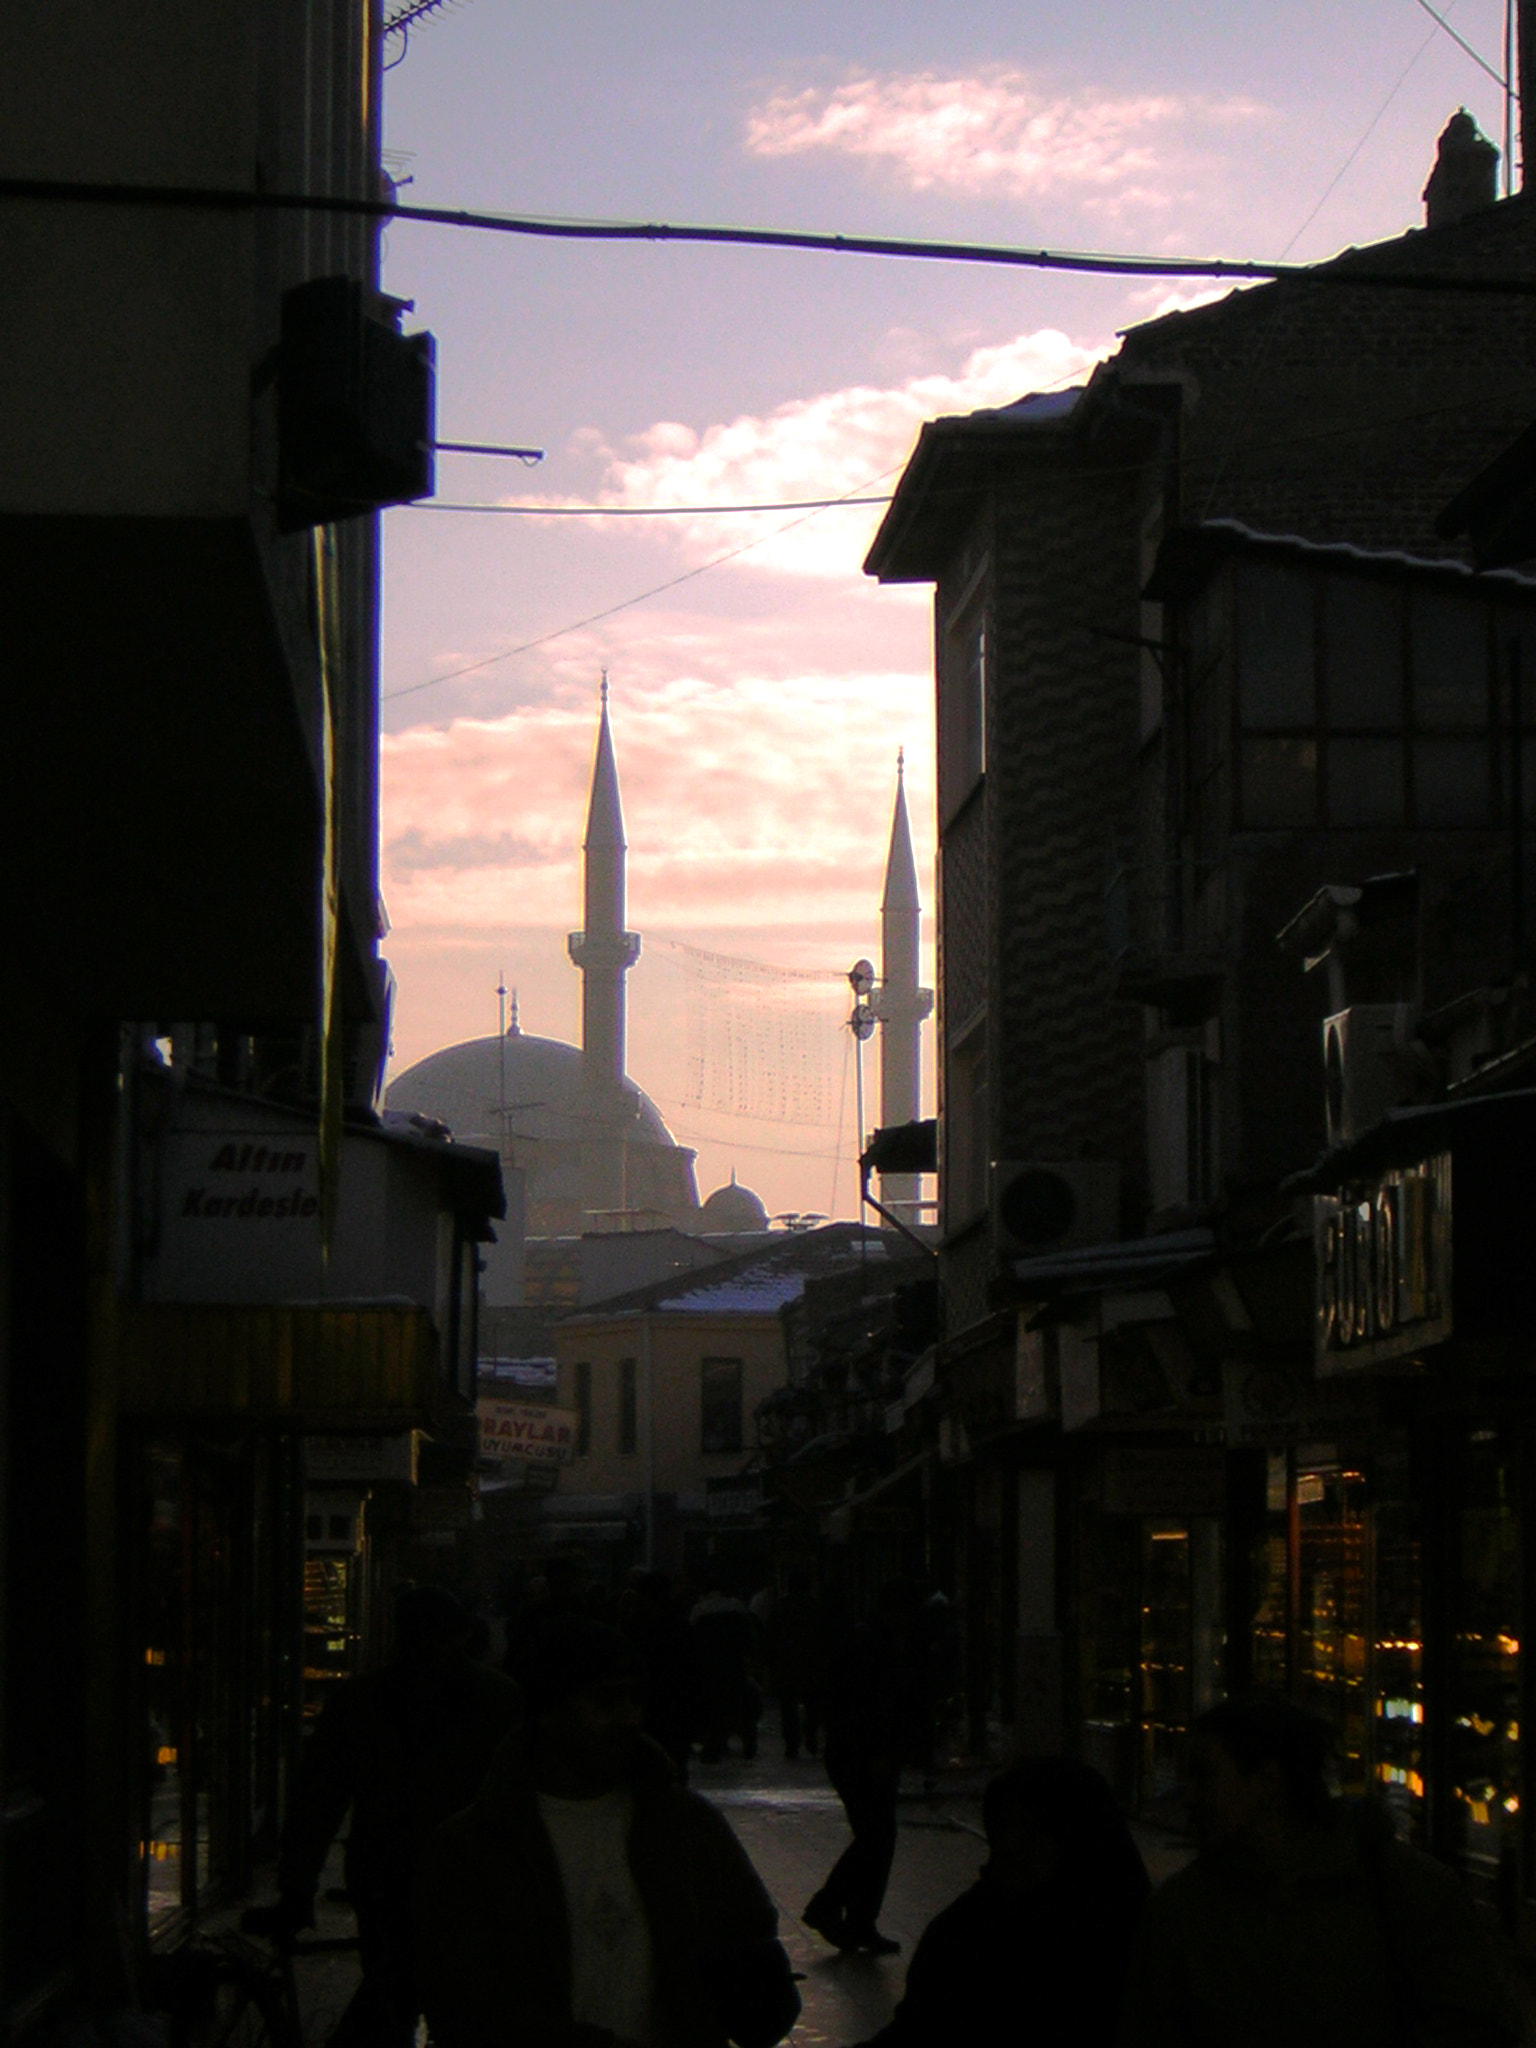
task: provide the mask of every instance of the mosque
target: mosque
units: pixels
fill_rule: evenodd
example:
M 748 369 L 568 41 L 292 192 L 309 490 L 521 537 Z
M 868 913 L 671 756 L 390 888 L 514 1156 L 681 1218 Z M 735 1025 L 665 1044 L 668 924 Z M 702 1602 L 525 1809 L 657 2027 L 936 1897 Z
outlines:
M 445 1123 L 456 1139 L 494 1149 L 523 1186 L 527 1235 L 532 1239 L 671 1229 L 699 1237 L 767 1230 L 770 1221 L 759 1196 L 733 1179 L 700 1202 L 695 1177 L 695 1152 L 675 1142 L 655 1104 L 625 1073 L 626 977 L 641 953 L 640 935 L 626 930 L 626 847 L 605 675 L 584 844 L 584 928 L 569 935 L 569 956 L 582 975 L 582 1046 L 523 1033 L 514 1003 L 506 1031 L 443 1048 L 402 1073 L 387 1090 L 388 1109 Z M 884 962 L 882 1122 L 897 1123 L 918 1116 L 918 1031 L 933 998 L 917 986 L 919 906 L 905 797 L 900 772 L 882 912 Z

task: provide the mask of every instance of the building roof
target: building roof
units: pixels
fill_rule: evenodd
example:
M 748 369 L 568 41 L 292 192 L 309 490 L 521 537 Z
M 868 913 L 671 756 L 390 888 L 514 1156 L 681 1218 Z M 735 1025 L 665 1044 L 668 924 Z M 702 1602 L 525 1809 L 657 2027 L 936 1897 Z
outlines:
M 885 1232 L 849 1222 L 837 1222 L 814 1230 L 776 1232 L 770 1242 L 693 1274 L 677 1275 L 582 1309 L 579 1320 L 606 1319 L 644 1313 L 718 1315 L 774 1315 L 802 1295 L 809 1279 L 867 1260 L 884 1261 L 892 1256 Z
M 1400 549 L 1368 548 L 1344 541 L 1314 541 L 1297 535 L 1261 532 L 1235 519 L 1220 518 L 1175 531 L 1165 539 L 1144 595 L 1154 601 L 1177 600 L 1199 588 L 1229 554 L 1241 552 L 1321 567 L 1336 567 L 1396 579 L 1426 580 L 1461 589 L 1495 587 L 1516 600 L 1536 600 L 1536 577 L 1510 568 L 1479 572 L 1460 560 L 1421 556 Z
M 1035 394 L 1015 405 L 927 422 L 866 558 L 865 571 L 885 582 L 932 581 L 943 572 L 982 492 L 1065 456 L 1123 466 L 1139 434 L 1148 452 L 1157 448 L 1161 419 L 1181 418 L 1180 464 L 1200 501 L 1262 529 L 1392 545 L 1407 536 L 1430 557 L 1458 552 L 1435 527 L 1448 502 L 1530 422 L 1530 393 L 1510 371 L 1536 346 L 1536 302 L 1527 293 L 1418 291 L 1421 274 L 1527 287 L 1536 279 L 1536 194 L 1521 193 L 1455 221 L 1341 252 L 1325 264 L 1133 327 L 1079 393 Z

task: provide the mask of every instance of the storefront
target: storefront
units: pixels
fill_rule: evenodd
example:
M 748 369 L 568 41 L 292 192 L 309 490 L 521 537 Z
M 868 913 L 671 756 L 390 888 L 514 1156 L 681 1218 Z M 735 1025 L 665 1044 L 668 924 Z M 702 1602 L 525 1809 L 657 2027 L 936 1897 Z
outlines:
M 136 1159 L 129 1206 L 133 1294 L 117 1309 L 115 1352 L 127 1782 L 133 1787 L 130 1917 L 135 1936 L 160 1945 L 177 1939 L 205 1909 L 243 1894 L 257 1865 L 273 1854 L 304 1731 L 333 1685 L 359 1667 L 377 1630 L 390 1553 L 371 1531 L 409 1526 L 419 1442 L 472 1428 L 475 1328 L 474 1255 L 500 1203 L 495 1157 L 372 1125 L 346 1134 L 333 1244 L 321 1248 L 316 1133 L 290 1114 L 212 1088 L 167 1095 L 172 1118 Z
M 1271 1448 L 1259 1591 L 1252 1617 L 1255 1667 L 1328 1716 L 1339 1732 L 1342 1790 L 1382 1797 L 1404 1836 L 1455 1862 L 1512 1926 L 1527 1915 L 1536 1880 L 1524 1712 L 1530 1679 L 1521 1644 L 1536 1639 L 1536 1585 L 1522 1563 L 1536 1429 L 1532 1368 L 1536 1361 L 1536 1276 L 1530 1254 L 1536 1207 L 1528 1181 L 1536 1095 L 1524 1092 L 1396 1112 L 1314 1174 L 1315 1337 L 1308 1435 Z

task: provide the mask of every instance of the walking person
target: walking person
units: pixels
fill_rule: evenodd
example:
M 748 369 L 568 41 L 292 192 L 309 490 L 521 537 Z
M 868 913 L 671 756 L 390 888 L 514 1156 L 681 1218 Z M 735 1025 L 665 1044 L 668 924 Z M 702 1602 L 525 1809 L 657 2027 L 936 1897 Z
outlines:
M 739 1738 L 744 1760 L 756 1757 L 761 1698 L 750 1668 L 757 1645 L 757 1625 L 747 1605 L 716 1571 L 706 1576 L 704 1590 L 689 1615 L 699 1687 L 702 1724 L 700 1760 L 707 1765 L 724 1759 L 732 1735 Z
M 899 1952 L 900 1943 L 880 1931 L 877 1924 L 894 1857 L 903 1729 L 902 1676 L 893 1630 L 884 1618 L 894 1601 L 883 1600 L 880 1615 L 834 1631 L 835 1644 L 829 1661 L 825 1702 L 825 1766 L 843 1807 L 853 1838 L 801 1915 L 803 1922 L 839 1949 L 884 1955 Z
M 1490 1935 L 1457 1874 L 1397 1840 L 1386 1812 L 1373 1801 L 1340 1801 L 1327 1784 L 1332 1730 L 1280 1694 L 1257 1694 L 1209 1709 L 1194 1722 L 1187 1776 L 1189 1813 L 1200 1851 L 1194 1863 L 1167 1880 L 1149 1902 L 1136 1949 L 1120 2035 L 1123 2048 L 1372 2048 L 1512 2048 L 1522 2033 Z
M 346 1887 L 357 1916 L 362 1983 L 331 2037 L 337 2048 L 412 2048 L 420 2008 L 411 1941 L 411 1904 L 418 1854 L 430 1831 L 474 1796 L 500 1742 L 521 1720 L 521 1692 L 506 1676 L 486 1668 L 468 1653 L 475 1622 L 451 1594 L 430 1585 L 406 1588 L 395 1601 L 395 1655 L 385 1667 L 344 1681 L 328 1699 L 309 1738 L 281 1842 L 278 1903 L 246 1915 L 251 1929 L 282 1941 L 313 1925 L 316 1893 L 328 1851 L 350 1809 L 345 1866 Z
M 863 2048 L 946 2048 L 996 2037 L 1004 2014 L 1018 2048 L 1112 2048 L 1136 1927 L 1150 1888 L 1143 1861 L 1107 1783 L 1092 1768 L 1072 1758 L 1052 1757 L 1021 1761 L 991 1780 L 983 1797 L 983 1817 L 990 1854 L 977 1882 L 929 1924 L 912 1955 L 903 1996 L 890 2023 Z
M 776 1938 L 776 1910 L 729 1824 L 702 1798 L 677 1786 L 663 1752 L 641 1733 L 640 1669 L 634 1649 L 617 1630 L 581 1617 L 565 1617 L 540 1631 L 525 1669 L 529 1695 L 527 1734 L 504 1745 L 477 1799 L 438 1830 L 423 1855 L 417 1895 L 417 1932 L 425 2010 L 437 2048 L 726 2048 L 772 2048 L 791 2028 L 800 2008 L 787 1956 Z
M 769 1607 L 764 1628 L 764 1655 L 769 1687 L 778 1703 L 785 1759 L 797 1760 L 803 1748 L 814 1757 L 820 1735 L 828 1656 L 826 1612 L 813 1591 L 811 1572 L 803 1566 L 794 1566 L 788 1573 L 786 1591 Z

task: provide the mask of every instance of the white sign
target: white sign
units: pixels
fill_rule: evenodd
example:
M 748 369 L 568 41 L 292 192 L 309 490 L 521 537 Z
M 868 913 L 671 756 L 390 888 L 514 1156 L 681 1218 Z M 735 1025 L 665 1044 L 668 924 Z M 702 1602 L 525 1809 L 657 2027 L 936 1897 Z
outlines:
M 479 1432 L 479 1455 L 496 1463 L 517 1459 L 549 1464 L 566 1464 L 573 1455 L 578 1417 L 574 1411 L 482 1396 L 476 1403 Z

